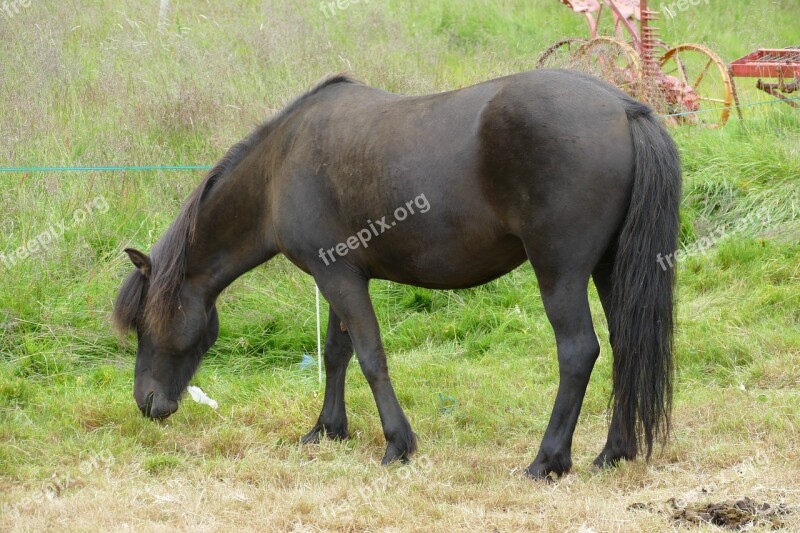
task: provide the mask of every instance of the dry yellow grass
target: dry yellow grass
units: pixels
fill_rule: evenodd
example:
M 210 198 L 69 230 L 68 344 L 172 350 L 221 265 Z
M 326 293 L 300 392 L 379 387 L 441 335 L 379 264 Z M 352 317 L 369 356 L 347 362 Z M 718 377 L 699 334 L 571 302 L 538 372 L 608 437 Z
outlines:
M 207 460 L 205 467 L 171 470 L 145 465 L 140 452 L 136 461 L 99 457 L 95 466 L 69 479 L 59 476 L 64 490 L 52 495 L 59 477 L 20 487 L 4 487 L 8 501 L 15 501 L 0 518 L 0 531 L 366 531 L 659 531 L 697 527 L 678 524 L 671 518 L 677 506 L 722 502 L 747 496 L 760 503 L 787 504 L 791 513 L 783 517 L 787 530 L 800 530 L 800 435 L 796 418 L 783 419 L 784 431 L 772 432 L 766 411 L 796 417 L 796 394 L 769 393 L 767 404 L 757 398 L 765 392 L 707 388 L 698 394 L 681 394 L 674 441 L 649 464 L 636 462 L 598 473 L 590 472 L 591 454 L 602 440 L 605 424 L 602 416 L 583 417 L 575 442 L 576 462 L 574 472 L 549 485 L 522 477 L 521 468 L 531 456 L 536 436 L 511 435 L 499 446 L 460 444 L 455 436 L 421 434 L 421 452 L 409 465 L 384 467 L 378 464 L 383 445 L 374 419 L 348 443 L 326 441 L 315 447 L 286 442 L 274 444 L 276 434 L 292 434 L 291 430 L 242 425 L 239 440 L 223 434 L 229 423 L 209 424 L 196 440 L 183 440 L 176 450 Z M 43 497 L 42 486 L 49 487 L 50 496 Z M 170 430 L 180 432 L 181 421 Z M 717 530 L 710 525 L 699 530 Z

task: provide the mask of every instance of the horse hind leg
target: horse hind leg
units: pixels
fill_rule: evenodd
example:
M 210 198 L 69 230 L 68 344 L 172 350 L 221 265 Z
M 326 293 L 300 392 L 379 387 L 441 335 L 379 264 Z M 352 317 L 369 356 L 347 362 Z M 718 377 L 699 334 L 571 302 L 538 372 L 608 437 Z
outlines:
M 589 275 L 574 270 L 556 268 L 535 260 L 533 255 L 531 261 L 536 272 L 546 313 L 555 333 L 559 368 L 559 385 L 551 416 L 537 456 L 524 472 L 533 479 L 547 479 L 552 474 L 559 476 L 569 471 L 572 465 L 571 450 L 573 435 L 592 370 L 600 349 L 592 322 L 587 291 Z
M 595 468 L 603 468 L 616 465 L 621 459 L 630 460 L 635 459 L 638 451 L 635 439 L 626 441 L 622 434 L 621 425 L 618 412 L 614 411 L 612 415 L 606 443 L 603 449 L 593 463 Z M 611 345 L 613 346 L 615 332 L 611 330 L 612 273 L 613 267 L 613 261 L 602 261 L 595 269 L 592 275 L 599 296 L 609 325 L 609 336 Z M 615 352 L 614 357 L 618 357 Z

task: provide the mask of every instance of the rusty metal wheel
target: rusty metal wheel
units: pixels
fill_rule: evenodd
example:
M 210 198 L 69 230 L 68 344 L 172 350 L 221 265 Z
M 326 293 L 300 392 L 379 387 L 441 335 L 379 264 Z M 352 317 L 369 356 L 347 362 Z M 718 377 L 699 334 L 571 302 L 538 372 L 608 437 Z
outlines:
M 574 54 L 577 49 L 587 41 L 585 39 L 577 38 L 569 38 L 557 42 L 544 51 L 539 57 L 535 68 L 569 68 L 574 67 Z
M 618 87 L 633 97 L 641 97 L 642 79 L 642 70 L 639 55 L 627 42 L 611 37 L 600 36 L 587 41 L 576 50 L 575 55 L 581 69 L 602 78 Z
M 675 122 L 693 124 L 709 127 L 721 127 L 727 122 L 736 99 L 734 83 L 727 66 L 716 53 L 703 45 L 689 43 L 670 48 L 660 60 L 661 69 L 667 78 L 662 82 L 664 105 L 656 106 L 670 114 L 676 114 Z

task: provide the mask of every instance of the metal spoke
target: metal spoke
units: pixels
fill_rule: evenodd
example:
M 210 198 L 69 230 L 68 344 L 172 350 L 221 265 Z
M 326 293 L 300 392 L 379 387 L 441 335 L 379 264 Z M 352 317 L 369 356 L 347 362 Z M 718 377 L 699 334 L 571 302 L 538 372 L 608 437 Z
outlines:
M 709 68 L 712 64 L 713 63 L 713 59 L 709 58 L 708 62 L 698 76 L 696 80 L 693 85 L 693 87 L 698 87 Z
M 686 74 L 686 69 L 677 52 L 674 57 L 675 61 L 678 66 L 678 70 L 680 73 L 682 82 L 688 86 L 688 82 Z

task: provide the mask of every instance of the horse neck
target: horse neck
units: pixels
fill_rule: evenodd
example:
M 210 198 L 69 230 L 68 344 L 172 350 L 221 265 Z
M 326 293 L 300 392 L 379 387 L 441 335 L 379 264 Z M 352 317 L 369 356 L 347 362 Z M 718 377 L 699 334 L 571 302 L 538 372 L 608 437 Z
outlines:
M 213 299 L 226 287 L 241 275 L 268 260 L 277 253 L 269 210 L 266 171 L 257 154 L 251 153 L 218 179 L 200 204 L 194 234 L 187 252 L 186 279 L 196 283 L 210 292 Z

